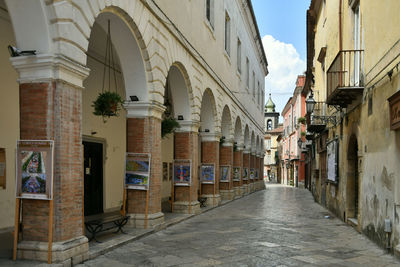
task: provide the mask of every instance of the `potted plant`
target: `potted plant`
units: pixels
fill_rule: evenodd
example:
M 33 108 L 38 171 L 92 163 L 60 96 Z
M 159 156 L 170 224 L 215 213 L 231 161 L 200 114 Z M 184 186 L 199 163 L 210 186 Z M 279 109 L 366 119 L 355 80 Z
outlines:
M 106 91 L 99 94 L 95 101 L 93 101 L 92 107 L 94 107 L 94 111 L 93 114 L 98 116 L 102 116 L 105 123 L 106 117 L 117 116 L 119 115 L 118 112 L 121 108 L 123 103 L 124 102 L 122 98 L 118 93 L 109 91 Z
M 306 124 L 306 118 L 304 117 L 299 117 L 298 119 L 298 123 L 300 123 L 304 125 Z
M 164 118 L 162 121 L 161 128 L 162 132 L 161 133 L 162 138 L 163 138 L 167 135 L 173 132 L 176 128 L 180 128 L 180 127 L 179 123 L 174 119 L 176 118 Z
M 305 137 L 306 136 L 306 132 L 302 131 L 301 134 L 302 137 Z

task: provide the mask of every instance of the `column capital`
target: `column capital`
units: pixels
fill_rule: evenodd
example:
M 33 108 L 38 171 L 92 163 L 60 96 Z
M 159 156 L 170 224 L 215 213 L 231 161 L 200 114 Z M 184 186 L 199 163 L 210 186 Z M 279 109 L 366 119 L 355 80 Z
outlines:
M 157 102 L 132 101 L 126 101 L 124 104 L 124 108 L 126 109 L 127 113 L 127 118 L 139 118 L 154 117 L 160 119 L 161 119 L 163 114 L 165 110 L 165 106 Z
M 202 143 L 203 142 L 219 142 L 220 140 L 220 133 L 201 132 L 200 135 Z
M 243 151 L 244 149 L 244 144 L 242 143 L 238 144 L 236 144 L 236 151 Z
M 178 120 L 179 125 L 180 123 L 180 128 L 175 129 L 175 132 L 195 132 L 197 133 L 200 126 L 200 122 L 199 121 L 185 120 L 181 120 L 183 121 Z
M 228 147 L 233 146 L 234 142 L 233 139 L 229 139 L 227 140 L 225 139 L 223 144 L 221 145 L 224 147 Z
M 48 54 L 41 54 L 37 55 L 13 57 L 9 59 L 11 63 L 19 75 L 18 81 L 20 84 L 25 83 L 30 83 L 47 82 L 57 80 L 70 84 L 78 88 L 83 88 L 83 82 L 88 75 L 90 70 L 86 67 L 63 56 Z

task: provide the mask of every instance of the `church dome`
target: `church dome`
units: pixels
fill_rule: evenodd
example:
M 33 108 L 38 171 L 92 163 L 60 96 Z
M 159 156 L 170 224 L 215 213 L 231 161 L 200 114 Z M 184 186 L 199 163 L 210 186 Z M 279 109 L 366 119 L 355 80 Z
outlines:
M 269 113 L 274 112 L 275 112 L 275 105 L 272 100 L 271 98 L 271 94 L 269 94 L 269 99 L 266 105 L 265 106 L 265 112 Z

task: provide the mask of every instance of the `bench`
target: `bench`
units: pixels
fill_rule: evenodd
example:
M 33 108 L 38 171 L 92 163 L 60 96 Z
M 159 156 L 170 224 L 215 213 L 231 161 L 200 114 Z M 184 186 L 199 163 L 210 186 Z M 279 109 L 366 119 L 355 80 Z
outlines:
M 123 225 L 124 227 L 128 221 L 130 216 L 122 215 L 118 213 L 113 213 L 109 214 L 105 213 L 85 218 L 85 226 L 87 230 L 91 235 L 88 241 L 94 240 L 99 243 L 102 243 L 96 239 L 96 235 L 101 232 L 103 232 L 115 228 L 119 228 L 113 233 L 119 233 L 117 232 L 126 233 L 122 229 Z
M 198 200 L 200 203 L 200 207 L 206 207 L 206 202 L 207 198 L 205 197 L 199 197 Z

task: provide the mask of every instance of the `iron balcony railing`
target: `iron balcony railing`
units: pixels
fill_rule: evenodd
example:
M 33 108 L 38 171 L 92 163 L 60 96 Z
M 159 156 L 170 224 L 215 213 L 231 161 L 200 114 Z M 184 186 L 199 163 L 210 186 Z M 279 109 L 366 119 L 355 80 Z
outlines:
M 341 50 L 337 55 L 327 71 L 327 96 L 329 97 L 335 90 L 339 88 L 356 87 L 363 87 L 363 70 L 364 50 Z

